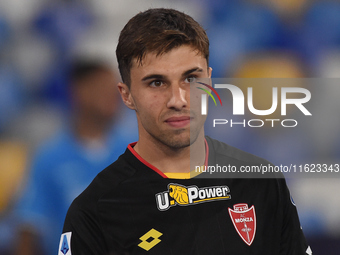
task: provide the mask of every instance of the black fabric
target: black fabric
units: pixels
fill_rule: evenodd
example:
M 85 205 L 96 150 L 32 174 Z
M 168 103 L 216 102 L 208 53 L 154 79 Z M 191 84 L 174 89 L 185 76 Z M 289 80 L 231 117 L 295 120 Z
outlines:
M 115 162 L 99 174 L 85 191 L 72 203 L 66 218 L 63 233 L 72 232 L 71 245 L 71 254 L 75 255 L 154 254 L 170 255 L 187 254 L 204 255 L 213 254 L 244 255 L 248 254 L 269 255 L 305 255 L 308 246 L 301 230 L 296 208 L 291 201 L 289 192 L 284 178 L 202 178 L 182 179 L 172 179 L 164 178 L 144 164 L 128 150 Z M 209 148 L 209 164 L 232 164 L 236 165 L 253 164 L 268 164 L 269 162 L 207 137 Z M 235 210 L 234 205 L 246 204 L 249 210 L 253 206 L 255 212 L 253 216 L 249 217 L 249 213 L 241 216 L 244 220 L 238 229 L 241 233 L 247 232 L 246 240 L 250 240 L 254 233 L 254 238 L 250 245 L 239 236 L 230 214 L 230 210 Z M 143 242 L 140 238 L 147 233 L 162 233 L 158 238 L 150 237 Z M 196 191 L 203 196 L 188 203 L 188 198 L 193 198 Z M 138 245 L 142 243 L 153 246 L 148 251 Z M 176 190 L 178 196 L 168 194 Z M 256 221 L 256 232 L 252 225 Z M 157 245 L 152 245 L 159 239 Z M 166 201 L 168 197 L 168 208 Z

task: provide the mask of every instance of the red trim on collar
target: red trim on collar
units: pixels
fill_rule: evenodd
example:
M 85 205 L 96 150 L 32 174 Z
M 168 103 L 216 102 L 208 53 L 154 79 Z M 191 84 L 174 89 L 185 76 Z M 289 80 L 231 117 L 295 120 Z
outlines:
M 168 178 L 164 173 L 157 168 L 151 164 L 149 163 L 140 156 L 133 148 L 136 144 L 138 142 L 133 142 L 128 145 L 128 148 L 133 155 L 140 161 L 145 165 L 160 175 L 164 178 Z M 207 142 L 206 139 L 204 139 L 205 143 L 206 152 L 204 165 L 207 167 L 208 165 L 209 151 L 209 147 Z
M 133 148 L 137 142 L 135 142 L 130 144 L 129 143 L 128 148 L 133 155 L 140 161 L 145 165 L 160 175 L 164 178 L 168 178 L 164 173 L 157 168 L 151 164 L 149 163 L 140 156 Z

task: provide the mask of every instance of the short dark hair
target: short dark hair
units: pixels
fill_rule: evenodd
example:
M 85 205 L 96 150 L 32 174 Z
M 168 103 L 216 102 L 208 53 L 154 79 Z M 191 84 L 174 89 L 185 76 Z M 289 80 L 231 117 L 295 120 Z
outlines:
M 146 53 L 154 52 L 158 55 L 166 53 L 173 49 L 182 45 L 190 45 L 205 57 L 208 63 L 209 53 L 209 41 L 206 33 L 202 26 L 191 17 L 184 13 L 173 9 L 157 8 L 141 12 L 129 20 L 121 32 L 119 38 L 116 53 L 119 69 L 123 82 L 129 86 L 131 81 L 130 74 L 133 58 L 141 65 Z

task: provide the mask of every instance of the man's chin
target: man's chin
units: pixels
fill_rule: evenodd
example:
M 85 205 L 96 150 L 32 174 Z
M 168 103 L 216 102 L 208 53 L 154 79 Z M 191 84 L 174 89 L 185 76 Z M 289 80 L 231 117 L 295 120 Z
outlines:
M 185 138 L 187 139 L 175 139 L 168 141 L 167 142 L 168 146 L 173 149 L 177 150 L 186 148 L 190 146 L 191 144 L 191 142 L 189 138 Z
M 197 129 L 193 131 L 186 129 L 181 129 L 174 131 L 170 131 L 164 132 L 158 136 L 154 136 L 156 139 L 165 145 L 174 150 L 177 150 L 186 148 L 190 146 L 194 143 L 195 143 L 199 135 L 199 133 Z
M 174 144 L 176 144 L 177 148 L 184 148 L 190 146 L 195 143 L 199 135 L 199 132 L 196 132 L 192 131 L 190 132 L 185 134 L 186 135 L 181 137 L 180 136 L 179 134 L 179 137 L 173 137 L 175 138 L 171 141 L 175 141 Z M 185 135 L 183 134 L 181 134 L 181 135 Z
M 179 138 L 174 138 L 170 140 L 166 141 L 166 144 L 173 149 L 182 149 L 186 148 L 190 146 L 194 143 L 196 142 L 198 136 L 189 136 L 191 137 Z

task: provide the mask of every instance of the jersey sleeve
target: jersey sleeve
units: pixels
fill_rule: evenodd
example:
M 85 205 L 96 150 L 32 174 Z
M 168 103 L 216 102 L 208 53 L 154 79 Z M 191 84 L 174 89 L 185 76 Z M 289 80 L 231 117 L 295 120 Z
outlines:
M 280 255 L 312 255 L 311 249 L 308 245 L 301 227 L 296 206 L 291 196 L 288 188 L 284 179 L 280 179 L 282 180 L 282 186 L 281 193 L 282 191 L 283 214 L 283 226 L 281 232 L 281 236 Z
M 101 226 L 94 210 L 89 210 L 89 208 L 83 209 L 78 205 L 74 201 L 68 211 L 65 221 L 62 234 L 60 240 L 58 252 L 58 255 L 96 255 L 101 254 L 105 255 L 108 254 L 107 247 L 105 242 L 105 238 L 102 231 Z

